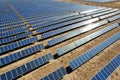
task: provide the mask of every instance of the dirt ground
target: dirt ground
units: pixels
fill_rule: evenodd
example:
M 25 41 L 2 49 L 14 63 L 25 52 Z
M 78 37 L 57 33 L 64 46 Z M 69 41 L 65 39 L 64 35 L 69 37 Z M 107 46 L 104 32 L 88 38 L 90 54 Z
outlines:
M 90 2 L 82 0 L 55 0 L 57 1 L 68 2 L 78 4 L 84 4 L 89 5 L 100 6 L 105 7 L 118 8 L 120 9 L 120 0 L 115 1 L 111 2 L 102 3 L 98 2 Z
M 112 30 L 87 43 L 81 46 L 76 49 L 73 50 L 62 56 L 52 60 L 48 63 L 43 66 L 36 69 L 24 75 L 17 79 L 18 80 L 38 80 L 43 77 L 61 67 L 62 66 L 66 68 L 69 66 L 69 62 L 73 59 L 87 51 L 93 47 L 97 45 L 101 42 L 105 40 L 111 36 L 118 32 L 120 32 L 120 28 L 116 28 Z M 70 73 L 64 76 L 65 77 L 61 80 L 89 80 L 100 70 L 112 59 L 118 54 L 120 53 L 120 48 L 119 50 L 120 44 L 120 39 L 113 44 L 104 50 L 94 57 L 78 68 Z M 73 38 L 63 42 L 51 47 L 45 49 L 27 57 L 17 61 L 4 67 L 0 68 L 0 74 L 4 73 L 19 66 L 35 59 L 48 53 L 52 53 L 52 55 L 54 55 L 56 54 L 56 50 L 61 47 L 79 39 L 93 33 L 110 25 L 117 22 L 120 22 L 120 19 L 119 19 L 112 22 L 100 27 L 89 31 L 83 34 L 81 34 Z M 86 2 L 78 0 L 65 0 L 65 1 L 79 4 L 83 4 L 92 5 L 108 7 L 116 8 L 120 8 L 120 1 L 107 3 L 100 4 L 102 3 L 96 3 Z M 76 30 L 81 28 L 77 28 L 77 29 L 72 30 L 53 37 L 51 37 L 42 41 L 35 42 L 35 43 L 13 51 L 1 56 L 0 57 L 3 57 L 13 53 L 24 49 L 35 45 L 38 44 L 42 43 L 46 45 L 46 44 L 48 40 L 56 37 L 61 36 Z M 120 67 L 114 71 L 111 76 L 109 76 L 108 80 L 119 80 L 120 78 Z M 34 33 L 37 35 L 40 35 L 38 34 Z

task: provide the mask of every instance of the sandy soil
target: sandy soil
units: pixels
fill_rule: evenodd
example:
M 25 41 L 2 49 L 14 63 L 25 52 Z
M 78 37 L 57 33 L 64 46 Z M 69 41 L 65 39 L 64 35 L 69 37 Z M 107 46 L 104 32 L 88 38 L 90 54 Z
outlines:
M 105 7 L 118 8 L 120 9 L 120 1 L 119 0 L 112 2 L 101 3 L 95 2 L 89 2 L 82 0 L 56 0 L 56 1 L 69 2 L 77 4 L 84 4 L 88 5 L 101 6 Z

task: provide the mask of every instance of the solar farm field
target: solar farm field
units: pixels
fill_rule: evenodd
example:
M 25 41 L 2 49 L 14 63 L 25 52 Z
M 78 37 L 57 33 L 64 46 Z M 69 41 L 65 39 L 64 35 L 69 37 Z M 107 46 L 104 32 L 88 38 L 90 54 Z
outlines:
M 99 0 L 88 0 L 84 1 L 76 0 L 36 0 L 0 0 L 0 80 L 120 80 L 120 10 L 119 1 L 105 2 L 95 2 Z M 112 0 L 105 0 L 110 1 Z M 111 5 L 109 4 L 114 3 Z

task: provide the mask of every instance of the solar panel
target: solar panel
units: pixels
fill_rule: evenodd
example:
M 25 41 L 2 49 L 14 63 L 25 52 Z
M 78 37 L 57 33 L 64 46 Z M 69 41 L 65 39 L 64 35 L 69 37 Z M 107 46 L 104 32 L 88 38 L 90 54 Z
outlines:
M 91 80 L 99 80 L 97 79 L 102 80 L 106 80 L 112 73 L 116 68 L 120 66 L 120 57 L 119 59 L 120 54 L 118 55 L 112 59 L 109 63 L 98 72 Z
M 110 22 L 120 18 L 120 15 L 115 15 L 117 16 L 114 16 L 108 19 Z
M 38 19 L 34 21 L 32 21 L 28 22 L 32 25 L 34 25 L 36 26 L 33 26 L 34 30 L 35 29 L 43 27 L 42 25 L 46 26 L 50 26 L 51 25 L 60 23 L 66 21 L 77 18 L 83 17 L 85 15 L 80 15 L 77 13 L 69 13 L 67 14 L 63 15 L 65 14 L 61 15 L 60 15 L 52 17 L 52 18 L 56 18 L 54 19 L 50 19 L 49 21 L 47 17 L 47 21 L 46 19 L 39 19 L 38 17 Z M 40 22 L 45 22 L 42 24 L 38 24 L 37 26 L 36 24 Z M 50 16 L 50 18 L 51 18 L 51 17 Z
M 105 9 L 107 9 L 105 7 L 101 7 L 100 9 L 100 7 L 97 9 L 89 10 L 81 12 L 79 13 L 81 14 L 85 14 L 95 12 Z
M 67 74 L 67 73 L 64 67 L 62 67 L 60 68 L 46 76 L 39 80 L 61 80 L 63 76 Z
M 80 16 L 78 14 L 78 12 L 73 12 L 75 13 L 69 12 L 58 12 L 60 13 L 56 12 L 58 13 L 52 12 L 54 14 L 48 14 L 47 16 L 47 14 L 43 16 L 42 15 L 32 16 L 34 17 L 31 16 L 30 18 L 26 18 L 28 22 L 32 25 L 36 25 L 38 23 L 39 24 L 39 22 L 45 22 L 45 24 L 48 24 L 46 26 L 58 23 L 63 22 L 64 18 L 66 18 L 66 20 L 70 20 L 68 19 L 76 16 Z M 32 27 L 36 29 L 37 27 L 40 28 L 37 26 Z M 82 14 L 81 16 L 83 16 Z M 72 17 L 72 15 L 73 15 L 73 16 Z M 70 17 L 67 17 L 68 16 Z M 50 24 L 50 22 L 51 22 L 51 23 Z M 41 26 L 41 27 L 42 27 L 43 26 Z M 39 26 L 40 26 L 40 25 L 39 25 Z
M 40 50 L 44 49 L 44 45 L 43 44 L 39 44 L 39 45 L 34 46 L 23 50 L 15 53 L 2 58 L 0 58 L 1 63 L 0 67 L 1 67 L 13 62 L 25 57 L 35 53 L 36 52 L 40 51 Z M 18 55 L 18 57 L 15 56 Z M 8 59 L 10 60 L 7 60 Z
M 26 27 L 26 25 L 22 22 L 15 22 L 13 23 L 12 21 L 11 23 L 3 24 L 2 23 L 2 27 L 0 27 L 1 30 L 6 31 L 10 31 L 12 29 L 18 29 L 22 27 Z
M 77 12 L 73 12 L 75 13 L 71 13 L 62 15 L 51 17 L 54 18 L 55 21 L 59 20 L 57 19 L 62 19 L 67 18 L 73 16 L 79 15 L 79 13 Z M 51 21 L 51 18 L 50 19 Z
M 113 9 L 111 8 L 105 8 L 105 9 L 92 12 L 88 13 L 85 14 L 87 15 L 91 15 L 104 12 L 111 10 Z
M 3 29 L 1 28 L 5 29 L 3 28 L 8 28 L 10 27 L 8 26 L 13 27 L 11 26 L 22 25 L 20 26 L 25 25 L 21 20 L 18 20 L 14 19 L 17 21 L 8 21 L 10 20 L 6 21 L 4 22 L 6 23 L 1 23 L 1 24 L 0 28 Z
M 32 37 L 27 39 L 21 40 L 17 42 L 12 43 L 4 46 L 0 47 L 0 54 L 4 54 L 4 53 L 17 48 L 27 45 L 31 43 L 33 43 L 39 40 L 38 39 L 36 36 L 34 36 Z
M 107 27 L 100 30 L 85 37 L 76 41 L 62 47 L 57 49 L 57 54 L 60 56 L 74 49 L 75 48 L 76 48 L 80 46 L 85 43 L 86 43 L 91 40 L 109 31 L 110 30 L 115 28 L 119 26 L 118 23 L 116 23 L 112 25 Z M 69 46 L 72 46 L 72 47 L 73 48 L 69 48 Z M 77 45 L 73 46 L 71 45 L 75 44 Z M 90 37 L 90 39 L 87 38 Z M 64 49 L 64 50 L 63 51 L 63 49 Z
M 53 29 L 60 28 L 64 26 L 66 26 L 74 23 L 79 22 L 83 20 L 90 19 L 91 17 L 92 16 L 88 16 L 86 17 L 85 17 L 77 19 L 70 21 L 65 22 L 53 25 L 47 27 L 41 28 L 36 30 L 37 33 L 42 33 Z
M 26 25 L 22 23 L 18 24 L 20 23 L 13 25 L 2 25 L 5 27 L 0 27 L 0 32 L 3 33 L 11 30 L 18 29 L 22 27 L 26 27 Z
M 22 28 L 10 31 L 2 33 L 1 32 L 0 38 L 1 38 L 13 35 L 24 32 L 28 31 L 29 29 L 27 26 L 26 28 Z
M 4 28 L 4 27 L 12 24 L 23 23 L 20 19 L 14 19 L 17 21 L 11 20 L 6 20 L 5 22 L 1 22 L 2 24 L 0 27 L 0 28 Z
M 93 15 L 92 16 L 92 17 L 96 17 L 106 14 L 113 12 L 118 11 L 118 9 L 112 9 L 112 10 L 105 12 Z
M 100 16 L 100 19 L 102 19 L 115 15 L 120 13 L 120 11 L 116 11 L 118 12 L 114 12 L 103 16 Z
M 68 26 L 66 26 L 66 27 L 55 30 L 51 31 L 41 34 L 42 39 L 43 39 L 56 35 L 64 32 L 67 31 L 77 28 L 78 28 L 84 25 L 94 22 L 100 20 L 98 18 L 95 18 L 88 20 L 78 23 Z
M 81 55 L 71 61 L 69 62 L 71 63 L 69 63 L 72 70 L 74 70 L 90 59 L 106 48 L 119 39 L 120 39 L 120 32 L 117 33 L 104 41 L 99 44 L 88 51 Z M 97 47 L 102 47 L 102 49 L 98 50 L 100 49 Z M 105 43 L 107 44 L 104 44 Z M 87 56 L 88 56 L 88 57 L 87 58 Z
M 2 73 L 0 77 L 1 77 L 1 80 L 13 80 L 13 79 L 16 79 L 17 77 L 20 77 L 22 75 L 28 72 L 33 70 L 43 65 L 44 64 L 50 61 L 49 60 L 53 59 L 53 56 L 51 55 L 51 53 L 47 54 L 41 57 L 38 58 L 25 64 L 18 67 L 9 71 L 3 74 Z M 14 73 L 14 72 L 16 72 Z M 15 74 L 15 73 L 17 73 Z M 48 57 L 49 57 L 49 58 Z
M 24 38 L 33 34 L 32 32 L 24 32 L 26 33 L 17 34 L 19 35 L 11 36 L 6 38 L 0 39 L 0 43 L 1 42 L 0 44 L 4 44 L 9 42 L 13 41 Z

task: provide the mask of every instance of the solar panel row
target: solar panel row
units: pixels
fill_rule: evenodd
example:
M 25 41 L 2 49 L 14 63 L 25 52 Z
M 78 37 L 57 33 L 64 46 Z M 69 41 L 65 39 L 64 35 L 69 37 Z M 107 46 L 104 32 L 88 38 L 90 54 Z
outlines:
M 51 21 L 43 24 L 37 25 L 39 27 L 34 26 L 32 27 L 36 27 L 36 29 L 44 26 L 44 27 L 50 25 L 51 24 L 52 25 L 56 23 L 58 23 L 62 21 L 66 21 L 66 18 L 64 18 L 61 20 L 56 21 L 56 20 L 51 22 Z M 15 26 L 9 27 L 4 29 L 4 28 L 0 30 L 2 32 L 4 32 L 6 30 L 18 29 L 19 28 L 24 27 L 25 24 L 22 24 L 21 26 L 21 23 L 18 27 L 17 25 Z M 82 20 L 82 19 L 77 19 L 79 20 L 72 21 L 67 22 L 63 23 L 61 23 L 61 26 L 64 24 L 68 25 L 68 23 L 70 24 L 76 22 L 78 22 L 80 20 L 81 22 Z M 45 28 L 46 29 L 43 28 L 44 29 L 43 31 L 42 30 L 43 29 L 39 29 L 36 31 L 40 32 L 42 32 L 40 31 L 44 32 L 44 31 L 45 30 L 48 30 L 46 28 L 48 27 Z M 71 16 L 74 17 L 79 18 L 77 16 L 81 17 L 85 15 L 78 15 L 76 16 Z M 83 21 L 85 18 L 86 20 L 89 16 L 88 15 L 88 17 L 83 17 Z M 68 17 L 69 21 L 71 18 L 72 17 Z M 60 25 L 59 23 L 58 26 Z M 69 22 L 70 22 L 71 23 L 69 23 Z M 57 27 L 57 24 L 56 25 Z M 54 28 L 54 27 L 53 26 L 53 28 Z
M 54 20 L 56 21 L 51 21 L 47 23 L 42 24 L 34 26 L 33 27 L 33 28 L 36 27 L 36 29 L 44 26 L 48 26 L 48 25 L 57 23 L 62 21 L 66 21 L 67 19 L 71 20 L 68 18 L 80 16 L 85 16 L 83 15 L 79 15 L 75 16 L 68 17 L 66 18 L 68 19 L 64 18 L 61 20 L 56 20 L 58 21 Z M 21 25 L 20 23 L 18 27 L 18 24 L 11 27 L 9 27 L 0 31 L 4 32 L 2 31 L 7 30 L 8 30 L 20 28 L 20 26 L 24 27 L 25 24 L 21 23 Z M 38 22 L 34 21 L 32 21 L 36 23 Z M 108 10 L 109 10 L 109 9 L 108 8 Z M 106 11 L 107 11 L 107 10 L 106 9 Z M 89 14 L 89 13 L 88 12 L 88 14 Z M 5 27 L 6 27 L 6 26 L 5 25 Z
M 98 11 L 105 9 L 107 8 L 105 7 L 99 7 L 99 8 L 91 10 L 87 10 L 87 11 L 80 12 L 80 14 L 84 14 L 93 12 Z
M 46 29 L 42 28 L 45 30 L 48 30 Z M 40 30 L 42 29 L 38 29 L 38 31 Z M 117 13 L 116 11 L 115 13 Z M 113 14 L 112 12 L 111 14 Z M 106 14 L 105 16 L 107 16 Z M 42 32 L 44 32 L 43 30 Z M 119 12 L 119 11 L 118 10 L 118 12 Z M 110 15 L 109 14 L 109 16 L 110 16 Z M 104 16 L 103 15 L 103 17 L 104 17 Z M 83 17 L 83 19 L 84 19 L 84 18 Z M 63 24 L 64 24 L 64 23 L 63 22 Z M 67 24 L 66 23 L 66 25 L 67 25 Z
M 32 18 L 32 16 L 30 16 L 30 18 L 29 17 L 25 19 L 29 22 L 30 21 L 32 22 L 32 20 L 36 20 L 36 17 L 38 20 L 40 20 L 40 21 L 43 20 L 44 18 L 46 18 L 46 21 L 49 17 L 53 17 L 54 16 L 54 17 L 58 15 L 62 15 L 62 14 L 64 15 L 64 14 L 70 14 L 70 12 L 68 13 L 68 12 L 62 12 L 62 13 L 59 13 L 57 12 L 55 13 L 54 11 L 53 14 L 44 15 L 44 16 L 40 15 L 39 16 L 35 16 Z M 4 27 L 8 27 L 8 26 L 14 26 L 18 24 L 25 24 L 21 21 L 16 19 L 14 21 L 13 20 L 12 21 L 10 20 L 10 21 L 7 21 L 4 23 L 1 24 L 2 27 L 4 28 Z M 3 26 L 5 26 L 3 27 Z M 53 14 L 54 14 L 54 15 Z M 35 18 L 34 18 L 35 17 Z
M 120 14 L 115 16 L 114 16 L 108 19 L 110 22 L 116 20 L 116 19 L 120 19 Z
M 87 36 L 83 38 L 73 42 L 62 47 L 57 49 L 57 54 L 60 56 L 78 47 L 82 45 L 95 38 L 113 29 L 119 26 L 119 24 L 117 23 L 115 24 L 114 24 L 105 28 L 102 29 Z
M 24 24 L 23 23 L 20 19 L 13 19 L 11 20 L 12 19 L 8 20 L 2 23 L 1 24 L 0 28 L 2 28 L 4 25 L 4 27 L 12 25 L 20 24 Z
M 6 56 L 2 58 L 0 58 L 1 63 L 0 67 L 4 66 L 18 60 L 30 55 L 36 53 L 34 52 L 42 51 L 40 50 L 44 49 L 44 45 L 42 44 L 38 44 L 40 45 L 33 46 L 29 48 L 27 48 L 25 49 L 10 55 Z
M 102 12 L 106 12 L 107 11 L 112 10 L 112 8 L 107 8 L 100 10 L 87 13 L 86 14 L 86 15 L 90 15 L 97 14 Z
M 49 62 L 49 60 L 53 59 L 53 57 L 50 52 L 49 54 L 47 54 L 43 56 L 29 62 L 20 66 L 5 73 L 0 75 L 1 80 L 13 80 L 23 75 L 24 74 L 25 74 L 43 65 Z
M 83 17 L 84 15 L 76 15 L 76 16 L 71 16 L 71 17 L 68 17 L 61 20 L 55 20 L 55 21 L 51 21 L 42 25 L 42 24 L 36 26 L 33 26 L 33 28 L 37 29 L 36 28 L 39 28 L 40 26 L 48 26 L 48 25 L 55 24 L 55 23 L 64 22 L 64 21 L 70 20 L 74 18 L 79 18 L 79 17 Z M 105 11 L 107 11 L 107 9 Z M 102 12 L 102 11 L 101 11 Z M 78 16 L 78 17 L 77 16 Z M 54 22 L 54 23 L 53 23 Z
M 17 34 L 28 31 L 29 29 L 27 26 L 26 28 L 22 28 L 11 31 L 6 32 L 2 33 L 1 32 L 0 38 L 8 37 L 9 36 Z
M 72 24 L 78 22 L 88 19 L 90 19 L 92 17 L 90 16 L 86 17 L 85 17 L 78 19 L 76 19 L 71 21 L 65 22 L 58 24 L 49 26 L 44 28 L 38 29 L 36 31 L 37 33 L 41 33 L 47 31 L 54 29 L 63 27 L 64 26 Z
M 77 18 L 82 17 L 85 15 L 74 15 L 76 16 L 67 17 L 61 20 L 59 19 L 60 20 L 51 21 L 42 25 L 42 24 L 34 26 L 32 27 L 35 29 L 39 28 L 41 26 L 46 26 L 57 23 L 62 22 L 73 19 L 73 18 Z M 36 24 L 36 21 L 32 21 L 35 22 Z M 99 10 L 99 9 L 98 8 L 98 10 Z M 107 12 L 107 9 L 106 10 Z M 77 16 L 78 16 L 79 17 L 77 17 Z M 38 21 L 39 21 L 39 20 L 38 19 Z M 53 22 L 54 22 L 54 23 L 53 24 Z
M 63 21 L 71 20 L 71 19 L 76 17 L 77 18 L 84 16 L 85 15 L 75 15 L 77 16 L 66 17 L 68 18 L 63 18 L 58 20 L 50 21 L 46 23 L 44 21 L 44 24 L 35 25 L 35 26 L 33 24 L 33 29 L 35 27 L 35 29 L 42 27 L 44 27 L 50 25 L 56 24 L 60 22 L 65 22 Z M 6 27 L 1 27 L 0 32 L 2 32 L 6 31 L 4 32 L 9 31 L 13 29 L 17 29 L 23 27 L 25 27 L 25 24 L 22 23 L 20 24 L 14 25 L 16 24 L 12 25 L 7 26 L 9 25 L 4 26 Z M 38 22 L 34 21 L 34 23 L 38 23 L 39 21 Z M 42 18 L 42 20 L 43 20 L 43 19 Z
M 31 35 L 33 35 L 33 33 L 31 32 L 27 32 L 23 33 L 16 35 L 8 37 L 1 39 L 0 40 L 0 44 L 3 44 L 14 41 L 27 37 Z
M 57 23 L 57 22 L 61 22 L 62 21 L 63 22 L 63 21 L 67 21 L 68 19 L 70 20 L 70 18 L 73 18 L 76 17 L 77 18 L 77 16 L 79 17 L 79 16 L 84 16 L 84 15 L 74 15 L 74 16 L 70 16 L 71 15 L 71 13 L 70 13 L 64 16 L 64 15 L 62 17 L 61 16 L 58 16 L 58 18 L 55 17 L 55 19 L 57 19 L 57 20 L 54 20 Z M 32 19 L 33 21 L 29 22 L 33 24 L 35 22 L 36 23 L 36 21 L 35 20 L 37 20 L 37 22 L 41 21 L 41 20 L 39 20 L 40 18 L 36 18 L 34 20 Z M 97 10 L 105 9 L 105 8 L 100 8 L 93 11 L 97 11 Z M 64 18 L 65 20 L 60 20 L 60 21 L 58 19 Z M 52 23 L 53 21 L 51 23 L 47 23 L 49 25 L 54 23 Z M 66 16 L 69 15 L 69 17 L 65 17 Z M 72 14 L 76 14 L 76 13 L 72 13 Z M 37 27 L 37 26 L 33 26 L 33 27 Z M 42 21 L 45 21 L 42 19 Z M 50 20 L 52 19 L 50 18 Z M 49 20 L 47 19 L 47 20 Z M 107 10 L 107 9 L 106 10 Z M 92 12 L 92 11 L 91 11 Z M 78 14 L 78 13 L 77 14 Z M 32 22 L 33 22 L 33 23 Z M 39 26 L 38 27 L 39 27 Z
M 46 22 L 51 21 L 56 21 L 56 23 L 58 19 L 61 20 L 59 19 L 63 19 L 75 16 L 79 15 L 79 13 L 77 12 L 73 13 L 63 14 L 61 16 L 61 14 L 57 16 L 46 18 L 41 19 L 41 20 L 37 18 L 38 19 L 34 19 L 36 20 L 35 22 L 33 21 L 29 23 L 32 24 L 36 23 L 36 21 L 38 22 L 42 21 L 44 22 L 48 21 Z M 58 20 L 58 22 L 59 22 L 59 21 Z
M 24 26 L 25 24 L 21 21 L 15 21 L 17 22 L 12 22 L 8 23 L 10 22 L 7 23 L 7 22 L 3 24 L 1 24 L 0 29 L 3 29 L 16 26 Z
M 68 17 L 71 17 L 73 15 L 73 16 L 77 16 L 78 15 L 78 12 L 72 13 L 72 12 L 67 12 L 67 13 L 64 13 L 64 12 L 63 13 L 61 12 L 61 14 L 60 13 L 56 13 L 56 14 L 53 13 L 53 14 L 50 14 L 51 15 L 51 17 L 46 17 L 47 15 L 45 17 L 36 17 L 32 19 L 29 19 L 27 20 L 33 26 L 36 25 L 37 23 L 39 24 L 40 22 L 44 22 L 44 23 L 51 22 L 52 25 L 52 21 L 56 21 L 57 22 L 58 19 L 60 20 L 60 19 L 63 19 L 63 18 L 68 18 Z M 53 15 L 54 14 L 54 16 Z M 68 16 L 68 17 L 67 16 Z
M 111 13 L 119 10 L 117 9 L 113 9 L 111 10 L 110 10 L 106 12 L 101 13 L 93 15 L 92 16 L 92 17 L 96 17 L 106 14 Z
M 90 80 L 106 80 L 112 73 L 116 68 L 120 66 L 120 54 L 118 55 L 114 58 L 102 69 Z
M 111 16 L 115 15 L 120 13 L 120 11 L 116 11 L 118 12 L 114 12 L 103 16 L 100 16 L 100 19 L 104 19 Z
M 65 21 L 73 19 L 73 18 L 79 18 L 79 17 L 83 17 L 84 15 L 76 15 L 76 16 L 71 16 L 71 17 L 68 17 L 61 20 L 50 21 L 50 22 L 44 24 L 40 24 L 40 25 L 33 26 L 34 29 L 40 28 L 41 26 L 47 26 L 52 24 L 59 23 L 59 22 L 64 22 Z M 110 10 L 110 9 L 106 9 L 104 11 Z M 99 10 L 99 9 L 98 9 Z M 102 12 L 102 11 L 101 12 Z M 93 13 L 94 14 L 94 13 Z M 78 17 L 77 17 L 78 16 Z M 54 22 L 54 23 L 53 23 Z
M 3 29 L 0 30 L 3 31 L 7 29 L 9 30 L 14 29 L 20 28 L 21 27 L 19 26 L 24 27 L 25 24 L 20 24 L 20 26 L 15 25 L 17 26 L 12 26 L 10 29 L 10 27 Z M 54 21 L 56 23 L 61 21 L 62 20 L 55 21 L 57 20 L 50 22 L 47 23 L 49 24 L 45 23 L 40 25 L 42 26 L 38 25 L 37 24 L 38 27 L 36 28 L 38 28 L 42 27 L 46 25 L 46 26 L 50 24 L 54 24 Z M 65 21 L 67 19 L 65 18 L 63 18 L 62 21 Z M 85 16 L 83 15 L 76 15 L 79 16 Z M 77 16 L 73 16 L 71 17 L 75 17 Z M 116 12 L 115 12 L 116 14 L 118 13 Z M 69 17 L 68 18 L 72 18 L 70 17 Z M 33 27 L 35 27 L 34 25 Z M 118 12 L 119 12 L 119 11 L 118 10 Z M 111 14 L 112 14 L 112 13 L 111 12 Z M 43 32 L 44 32 L 44 31 L 43 30 Z
M 91 25 L 87 25 L 89 26 L 84 27 L 81 29 L 79 29 L 75 31 L 71 32 L 67 34 L 53 39 L 48 41 L 48 45 L 51 46 L 52 46 L 65 40 L 69 39 L 73 37 L 81 34 L 88 31 L 101 26 L 108 23 L 108 21 L 107 20 L 103 20 L 103 21 L 98 22 Z
M 26 37 L 32 35 L 32 32 L 28 32 L 20 34 L 13 36 L 9 36 L 11 37 L 5 38 L 0 40 L 0 44 L 2 44 L 16 40 L 18 40 Z M 113 20 L 111 21 L 118 19 L 119 19 L 119 15 L 117 16 L 113 16 L 113 17 L 108 19 L 108 20 L 111 19 Z M 46 30 L 48 30 L 44 28 L 40 28 L 45 30 L 42 31 Z M 39 28 L 38 30 L 40 30 Z M 114 19 L 114 17 L 115 17 L 115 18 Z M 54 26 L 54 25 L 53 24 L 53 26 Z M 56 26 L 57 26 L 57 25 L 56 24 Z M 46 26 L 46 28 L 47 28 L 47 27 Z M 6 31 L 6 33 L 7 33 L 7 32 Z
M 67 74 L 67 73 L 64 67 L 62 67 L 60 68 L 48 75 L 41 79 L 39 80 L 61 80 L 63 76 Z
M 5 27 L 1 27 L 0 30 L 1 34 L 2 33 L 12 30 L 17 29 L 24 27 L 26 27 L 26 25 L 22 23 L 21 24 L 11 25 L 13 26 L 9 25 L 11 26 L 7 25 Z
M 42 28 L 42 27 L 55 25 L 55 24 L 64 22 L 69 21 L 73 19 L 77 19 L 85 16 L 86 15 L 76 15 L 78 16 L 67 17 L 69 18 L 59 19 L 54 21 L 50 21 L 45 23 L 33 26 L 34 29 Z
M 38 21 L 42 22 L 51 21 L 52 19 L 52 21 L 57 19 L 61 19 L 60 18 L 59 16 L 68 15 L 68 14 L 72 14 L 74 12 L 67 12 L 69 11 L 63 12 L 59 11 L 61 12 L 56 12 L 48 13 L 40 15 L 30 16 L 32 17 L 27 17 L 26 19 L 29 23 L 33 23 L 34 21 Z M 77 13 L 78 13 L 78 12 L 77 11 Z M 76 15 L 77 15 L 77 14 L 76 13 Z
M 41 34 L 41 38 L 43 39 L 48 38 L 55 35 L 68 31 L 74 29 L 78 28 L 84 25 L 89 24 L 91 23 L 99 20 L 98 18 L 95 18 L 81 22 L 68 26 L 58 29 L 51 31 Z
M 34 29 L 41 28 L 41 27 L 55 24 L 69 20 L 77 18 L 84 17 L 84 15 L 76 15 L 68 17 L 64 18 L 66 17 L 63 18 L 63 17 L 60 19 L 47 22 L 44 22 L 44 24 L 33 25 L 33 27 Z M 8 30 L 17 29 L 25 26 L 26 25 L 22 23 L 20 24 L 15 25 L 15 24 L 11 26 L 10 27 L 10 24 L 8 28 L 7 25 L 3 27 L 2 28 L 4 29 L 0 29 L 1 32 L 8 31 Z M 39 24 L 40 19 L 39 21 L 39 18 L 37 22 L 35 21 L 30 21 L 37 24 L 38 22 Z M 107 11 L 107 9 L 103 9 L 106 11 Z M 70 15 L 70 14 L 71 13 L 67 14 Z M 74 14 L 75 14 L 75 13 L 74 12 Z M 56 17 L 55 16 L 55 18 L 56 18 Z M 42 20 L 43 22 L 43 19 Z M 5 27 L 7 28 L 4 28 Z
M 9 37 L 4 39 L 2 39 L 0 44 L 4 44 L 4 43 L 16 40 L 21 39 L 30 35 L 32 35 L 31 32 L 27 32 L 26 34 L 24 33 L 14 36 Z M 47 30 L 47 29 L 46 28 L 46 30 Z M 44 31 L 44 30 L 43 29 L 43 31 Z M 24 34 L 24 35 L 23 36 L 23 34 Z M 3 40 L 4 40 L 4 41 L 3 42 Z
M 21 40 L 17 42 L 13 42 L 13 43 L 6 45 L 0 47 L 0 55 L 3 54 L 4 54 L 9 51 L 13 50 L 17 48 L 19 48 L 26 45 L 33 43 L 39 40 L 38 39 L 36 36 L 34 36 L 32 37 L 27 39 Z
M 120 32 L 117 33 L 106 40 L 102 42 L 98 45 L 94 47 L 88 51 L 81 55 L 71 61 L 69 62 L 71 63 L 69 63 L 72 70 L 74 70 L 83 64 L 87 61 L 89 60 L 96 55 L 106 48 L 119 39 L 120 39 Z
M 1 24 L 6 24 L 8 22 L 10 23 L 10 22 L 21 21 L 19 18 L 13 11 L 11 11 L 13 13 L 10 15 L 10 14 L 8 14 L 9 12 L 8 11 L 6 15 L 5 14 L 1 16 Z M 7 15 L 8 14 L 8 15 Z

